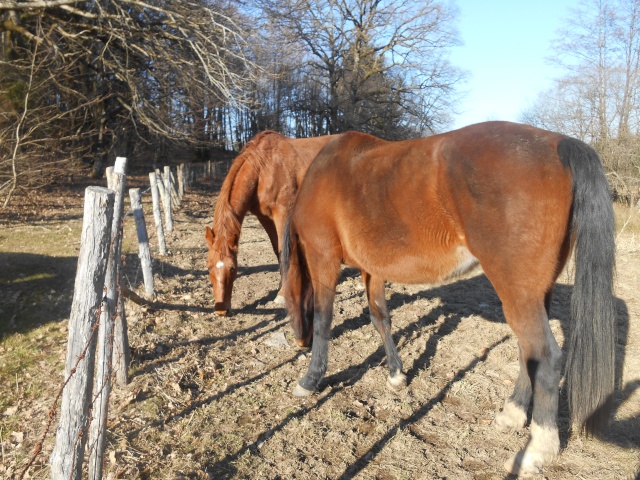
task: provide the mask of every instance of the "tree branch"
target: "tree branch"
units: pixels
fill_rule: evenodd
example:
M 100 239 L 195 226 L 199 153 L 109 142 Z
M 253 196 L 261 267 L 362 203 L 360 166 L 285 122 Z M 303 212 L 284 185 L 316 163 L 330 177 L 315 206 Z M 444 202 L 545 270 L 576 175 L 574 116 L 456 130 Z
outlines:
M 20 11 L 22 10 L 52 8 L 67 5 L 71 5 L 81 3 L 83 3 L 82 0 L 43 0 L 39 1 L 16 2 L 8 1 L 0 2 L 0 11 L 13 10 Z

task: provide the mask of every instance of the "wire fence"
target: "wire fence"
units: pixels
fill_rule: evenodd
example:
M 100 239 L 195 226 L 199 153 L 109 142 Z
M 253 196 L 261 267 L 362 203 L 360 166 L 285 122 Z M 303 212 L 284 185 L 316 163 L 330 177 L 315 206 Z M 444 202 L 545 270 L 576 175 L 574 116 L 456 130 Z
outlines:
M 69 335 L 64 379 L 49 410 L 44 430 L 27 462 L 22 467 L 19 479 L 26 478 L 35 461 L 42 452 L 45 441 L 51 434 L 55 420 L 59 417 L 53 452 L 50 458 L 51 476 L 52 480 L 81 479 L 85 463 L 88 478 L 92 480 L 102 479 L 109 397 L 113 385 L 124 385 L 128 382 L 129 350 L 124 298 L 140 303 L 150 303 L 155 297 L 151 264 L 147 268 L 142 265 L 144 256 L 150 258 L 149 239 L 141 203 L 132 201 L 129 209 L 124 213 L 124 201 L 126 159 L 119 156 L 113 169 L 107 169 L 108 188 L 90 187 L 86 188 L 81 243 L 68 331 Z M 157 237 L 164 239 L 163 230 L 172 224 L 171 207 L 179 208 L 185 194 L 194 182 L 201 178 L 209 179 L 226 174 L 229 164 L 209 162 L 204 164 L 180 164 L 177 168 L 167 167 L 150 175 L 150 185 L 146 190 L 130 189 L 129 194 L 132 200 L 162 187 L 164 191 L 162 202 L 153 202 Z M 121 245 L 124 233 L 125 219 L 130 216 L 136 218 L 138 240 L 145 294 L 140 296 L 123 284 Z M 161 203 L 164 213 L 164 223 L 155 210 Z M 87 449 L 89 461 L 85 462 Z

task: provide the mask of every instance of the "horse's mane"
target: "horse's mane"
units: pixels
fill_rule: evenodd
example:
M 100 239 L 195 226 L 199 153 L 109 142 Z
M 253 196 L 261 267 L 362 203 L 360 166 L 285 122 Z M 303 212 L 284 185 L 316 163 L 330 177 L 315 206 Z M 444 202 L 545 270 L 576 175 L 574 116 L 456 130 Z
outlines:
M 264 155 L 264 151 L 271 149 L 274 143 L 286 137 L 274 131 L 267 130 L 256 135 L 243 147 L 238 155 L 233 161 L 220 190 L 215 208 L 213 222 L 213 228 L 216 238 L 228 238 L 239 233 L 242 221 L 237 214 L 231 207 L 230 200 L 237 174 L 247 161 L 253 167 L 258 175 L 264 166 L 269 162 L 271 155 Z M 223 254 L 230 255 L 228 242 L 223 242 L 224 248 Z

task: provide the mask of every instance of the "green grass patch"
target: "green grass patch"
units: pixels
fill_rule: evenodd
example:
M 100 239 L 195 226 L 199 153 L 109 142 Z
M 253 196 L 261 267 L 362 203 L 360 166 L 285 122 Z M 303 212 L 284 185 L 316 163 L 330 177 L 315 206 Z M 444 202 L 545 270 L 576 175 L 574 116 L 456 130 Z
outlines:
M 58 369 L 63 362 L 60 356 L 60 344 L 66 342 L 67 328 L 60 328 L 58 324 L 47 324 L 30 330 L 25 333 L 15 333 L 0 337 L 0 389 L 11 393 L 11 395 L 0 395 L 0 414 L 13 405 L 15 398 L 30 399 L 36 399 L 40 398 L 44 389 L 44 384 L 51 379 L 49 375 L 43 375 L 44 372 Z
M 31 275 L 26 275 L 22 274 L 17 277 L 19 278 L 4 278 L 0 274 L 0 282 L 4 282 L 10 284 L 26 283 L 41 280 L 54 278 L 56 275 L 52 273 L 48 273 L 38 272 L 40 273 L 35 273 Z

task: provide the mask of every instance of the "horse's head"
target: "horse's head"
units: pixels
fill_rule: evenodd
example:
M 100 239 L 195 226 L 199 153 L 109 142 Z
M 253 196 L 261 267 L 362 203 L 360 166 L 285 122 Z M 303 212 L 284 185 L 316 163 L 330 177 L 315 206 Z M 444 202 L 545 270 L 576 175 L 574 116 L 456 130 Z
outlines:
M 233 284 L 237 275 L 237 250 L 226 245 L 217 245 L 224 242 L 216 242 L 216 238 L 212 229 L 206 226 L 205 236 L 209 249 L 208 253 L 207 264 L 210 280 L 212 285 L 215 305 L 215 313 L 220 316 L 226 316 L 230 314 L 231 308 L 231 299 Z

